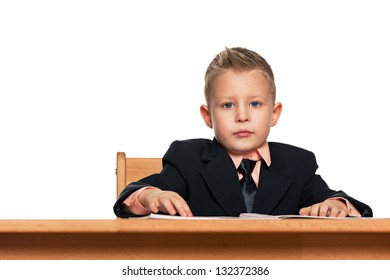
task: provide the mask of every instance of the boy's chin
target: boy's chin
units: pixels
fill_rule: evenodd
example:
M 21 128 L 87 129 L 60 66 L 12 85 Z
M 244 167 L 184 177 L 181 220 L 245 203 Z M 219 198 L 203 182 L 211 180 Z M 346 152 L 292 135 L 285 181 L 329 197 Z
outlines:
M 224 147 L 227 149 L 228 153 L 236 155 L 243 155 L 248 154 L 258 149 L 257 148 L 257 147 L 253 145 L 246 145 L 244 146 L 240 146 L 228 147 Z

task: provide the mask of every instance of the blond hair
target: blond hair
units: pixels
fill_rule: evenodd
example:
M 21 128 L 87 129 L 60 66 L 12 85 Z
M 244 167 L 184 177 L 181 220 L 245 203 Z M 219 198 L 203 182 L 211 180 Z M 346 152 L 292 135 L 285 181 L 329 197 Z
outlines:
M 259 70 L 269 82 L 269 86 L 270 92 L 272 96 L 273 102 L 275 102 L 276 96 L 276 89 L 273 72 L 271 67 L 265 59 L 257 53 L 253 51 L 244 48 L 238 47 L 233 48 L 227 48 L 218 54 L 216 56 L 209 65 L 206 71 L 205 76 L 205 85 L 204 90 L 205 98 L 208 105 L 210 102 L 212 92 L 212 84 L 216 77 L 224 72 L 228 70 L 243 71 Z

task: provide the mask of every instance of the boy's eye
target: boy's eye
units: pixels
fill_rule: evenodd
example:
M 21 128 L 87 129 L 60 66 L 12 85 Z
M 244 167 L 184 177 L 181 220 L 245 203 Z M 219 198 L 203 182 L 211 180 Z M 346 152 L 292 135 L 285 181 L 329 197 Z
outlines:
M 250 106 L 253 107 L 259 107 L 261 105 L 260 102 L 256 101 L 252 101 L 251 103 L 250 101 Z
M 233 108 L 234 106 L 234 104 L 232 103 L 227 103 L 223 104 L 223 107 L 226 108 Z

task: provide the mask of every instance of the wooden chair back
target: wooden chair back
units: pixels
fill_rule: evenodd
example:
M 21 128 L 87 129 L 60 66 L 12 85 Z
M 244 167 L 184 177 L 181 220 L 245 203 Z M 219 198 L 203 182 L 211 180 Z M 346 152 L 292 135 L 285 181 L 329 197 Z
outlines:
M 118 152 L 117 155 L 116 171 L 117 185 L 117 198 L 126 186 L 130 183 L 138 180 L 149 175 L 160 172 L 162 168 L 162 158 L 126 158 L 126 154 L 123 152 Z

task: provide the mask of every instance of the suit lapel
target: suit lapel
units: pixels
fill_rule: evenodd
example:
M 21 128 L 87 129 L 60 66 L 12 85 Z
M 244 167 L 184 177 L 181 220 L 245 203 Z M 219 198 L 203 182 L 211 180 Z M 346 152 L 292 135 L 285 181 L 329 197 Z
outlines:
M 272 150 L 270 146 L 271 152 L 271 156 L 272 162 L 270 168 L 263 161 L 261 167 L 259 184 L 258 188 L 258 192 L 256 196 L 254 205 L 253 212 L 266 214 L 270 214 L 274 208 L 282 198 L 292 183 L 292 179 L 283 175 L 280 171 L 286 167 L 281 158 L 276 150 Z
M 224 149 L 220 145 L 214 138 L 208 150 L 207 148 L 203 155 L 203 160 L 207 162 L 201 173 L 201 175 L 216 200 L 227 216 L 237 216 L 246 211 L 246 207 L 242 195 L 236 169 L 230 157 Z
M 237 216 L 242 213 L 246 212 L 246 208 L 241 191 L 241 187 L 238 178 L 236 169 L 230 157 L 215 139 L 214 139 L 208 148 L 206 148 L 202 156 L 205 163 L 203 170 L 201 171 L 201 175 L 210 191 L 227 216 Z M 259 186 L 259 189 L 255 199 L 253 210 L 254 213 L 270 214 L 289 188 L 292 183 L 292 179 L 282 174 L 282 171 L 286 166 L 279 154 L 271 145 L 270 148 L 272 163 L 269 168 L 264 161 L 261 166 Z

